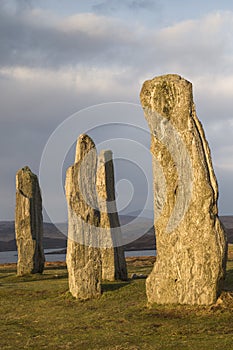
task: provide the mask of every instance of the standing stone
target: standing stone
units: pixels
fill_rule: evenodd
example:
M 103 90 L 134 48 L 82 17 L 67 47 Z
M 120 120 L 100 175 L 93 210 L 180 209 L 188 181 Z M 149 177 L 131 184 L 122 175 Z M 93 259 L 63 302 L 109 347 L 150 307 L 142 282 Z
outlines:
M 77 144 L 75 161 L 74 165 L 68 168 L 66 176 L 66 194 L 68 209 L 68 231 L 67 254 L 66 260 L 67 264 L 69 279 L 69 290 L 74 297 L 84 300 L 97 297 L 101 294 L 101 257 L 99 247 L 98 229 L 100 222 L 95 185 L 96 179 L 97 157 L 95 145 L 91 138 L 84 134 L 79 137 Z
M 37 176 L 31 172 L 30 168 L 26 166 L 17 172 L 16 177 L 16 200 L 15 223 L 16 243 L 18 252 L 17 275 L 24 275 L 32 273 L 43 273 L 45 259 L 42 242 L 43 234 L 42 200 Z
M 176 74 L 158 77 L 144 83 L 140 95 L 142 106 L 151 131 L 151 151 L 153 158 L 154 186 L 154 200 L 155 222 L 157 249 L 157 259 L 153 269 L 146 282 L 146 290 L 149 303 L 168 304 L 166 303 L 195 304 L 214 304 L 220 294 L 225 272 L 227 246 L 225 233 L 218 217 L 217 201 L 218 197 L 218 187 L 212 164 L 209 146 L 206 140 L 202 126 L 196 115 L 192 92 L 192 84 Z
M 108 150 L 101 152 L 98 158 L 98 166 L 96 184 L 100 214 L 100 224 L 101 228 L 100 233 L 100 241 L 102 265 L 102 279 L 111 281 L 118 280 L 127 280 L 127 270 L 123 247 L 122 246 L 122 235 L 116 206 L 115 195 L 114 172 L 112 157 L 112 152 Z

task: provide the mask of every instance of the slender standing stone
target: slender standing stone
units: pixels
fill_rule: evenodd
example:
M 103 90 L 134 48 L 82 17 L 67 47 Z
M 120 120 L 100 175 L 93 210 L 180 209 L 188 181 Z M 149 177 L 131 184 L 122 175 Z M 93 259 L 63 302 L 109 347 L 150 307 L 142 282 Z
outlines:
M 44 268 L 44 260 L 45 262 L 43 247 L 42 243 L 43 233 L 42 201 L 38 180 L 36 175 L 31 172 L 30 168 L 26 166 L 17 172 L 16 177 L 16 200 L 15 223 L 16 243 L 18 252 L 17 275 L 23 275 L 33 273 L 42 273 Z
M 75 161 L 74 165 L 68 168 L 66 176 L 66 195 L 68 207 L 68 231 L 67 254 L 67 259 L 66 257 L 69 279 L 69 287 L 71 294 L 75 297 L 83 300 L 98 297 L 101 293 L 101 257 L 99 247 L 99 243 L 98 230 L 100 222 L 95 186 L 96 178 L 97 157 L 95 145 L 91 138 L 84 134 L 79 137 L 77 144 Z
M 122 246 L 122 235 L 116 206 L 115 195 L 114 172 L 112 157 L 112 152 L 109 150 L 101 152 L 98 158 L 98 166 L 96 184 L 100 214 L 100 224 L 101 228 L 100 233 L 100 241 L 102 265 L 102 279 L 112 281 L 120 279 L 121 280 L 127 280 L 127 270 L 123 247 Z
M 146 290 L 149 303 L 213 304 L 220 294 L 225 272 L 227 245 L 224 231 L 218 217 L 217 201 L 218 197 L 218 188 L 212 164 L 209 147 L 201 124 L 196 115 L 192 93 L 192 84 L 176 74 L 158 77 L 144 83 L 141 92 L 141 101 L 151 132 L 151 150 L 153 157 L 155 226 L 156 231 L 157 259 L 154 267 L 146 283 Z

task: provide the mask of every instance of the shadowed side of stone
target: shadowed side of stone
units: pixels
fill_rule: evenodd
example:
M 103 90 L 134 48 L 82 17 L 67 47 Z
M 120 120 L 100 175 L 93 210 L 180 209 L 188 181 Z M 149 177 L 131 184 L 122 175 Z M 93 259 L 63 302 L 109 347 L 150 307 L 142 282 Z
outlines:
M 98 164 L 96 186 L 98 197 L 98 202 L 100 213 L 100 241 L 102 265 L 102 279 L 111 281 L 118 280 L 127 280 L 127 270 L 124 252 L 122 245 L 122 236 L 115 199 L 114 169 L 113 167 L 112 152 L 109 150 L 102 150 L 98 158 Z
M 42 245 L 43 233 L 42 200 L 38 180 L 36 175 L 32 173 L 29 167 L 24 167 L 16 173 L 16 199 L 15 222 L 16 241 L 18 253 L 17 274 L 20 275 L 24 275 L 32 273 L 42 273 L 44 268 L 44 260 L 45 262 L 43 247 Z
M 146 281 L 146 290 L 149 303 L 211 304 L 215 303 L 221 291 L 223 281 L 225 274 L 227 245 L 225 232 L 219 220 L 217 207 L 218 187 L 212 164 L 209 146 L 206 140 L 202 126 L 196 115 L 193 99 L 191 83 L 177 75 L 166 75 L 147 81 L 143 84 L 140 97 L 142 106 L 151 131 L 151 151 L 153 158 L 154 188 L 154 203 L 157 255 L 157 259 L 152 272 Z
M 98 297 L 101 293 L 101 255 L 98 247 L 99 243 L 98 230 L 100 223 L 100 217 L 98 209 L 95 185 L 96 179 L 97 155 L 95 145 L 89 136 L 84 134 L 80 136 L 77 142 L 75 162 L 67 171 L 66 178 L 66 194 L 68 209 L 68 230 L 67 253 L 66 259 L 69 279 L 69 290 L 74 297 L 84 300 Z

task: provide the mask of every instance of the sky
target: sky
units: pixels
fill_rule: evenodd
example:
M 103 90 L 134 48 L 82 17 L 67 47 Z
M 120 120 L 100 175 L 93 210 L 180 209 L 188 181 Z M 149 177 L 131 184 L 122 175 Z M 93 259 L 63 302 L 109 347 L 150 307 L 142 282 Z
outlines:
M 202 123 L 211 149 L 214 167 L 219 185 L 219 211 L 221 215 L 233 215 L 233 112 L 233 1 L 226 1 L 144 0 L 83 0 L 0 0 L 0 134 L 1 167 L 0 172 L 0 220 L 10 220 L 14 219 L 15 197 L 15 172 L 27 164 L 40 178 L 45 209 L 51 220 L 62 221 L 66 218 L 64 194 L 52 187 L 59 169 L 58 181 L 64 183 L 64 172 L 73 160 L 75 138 L 82 132 L 89 131 L 99 149 L 109 147 L 114 151 L 118 202 L 129 212 L 137 209 L 145 204 L 144 193 L 146 189 L 149 200 L 146 208 L 152 211 L 151 171 L 149 149 L 150 142 L 148 128 L 139 105 L 139 92 L 144 81 L 163 74 L 176 73 L 192 82 L 197 114 Z M 125 203 L 133 197 L 132 206 Z M 45 173 L 51 179 L 46 184 Z M 126 174 L 131 174 L 128 180 Z

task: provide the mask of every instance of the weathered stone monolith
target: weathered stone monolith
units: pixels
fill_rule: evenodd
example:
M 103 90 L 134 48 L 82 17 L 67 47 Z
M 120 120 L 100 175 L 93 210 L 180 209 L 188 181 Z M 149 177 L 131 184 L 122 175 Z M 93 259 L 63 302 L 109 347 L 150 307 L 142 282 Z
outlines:
M 206 140 L 202 126 L 196 115 L 193 99 L 191 83 L 177 75 L 165 75 L 145 82 L 142 88 L 140 98 L 151 132 L 151 151 L 153 158 L 154 186 L 154 200 L 155 222 L 157 249 L 157 259 L 154 267 L 146 282 L 146 290 L 149 303 L 213 304 L 220 294 L 225 273 L 227 244 L 224 230 L 219 220 L 217 207 L 218 187 L 212 164 L 209 146 Z
M 24 275 L 32 273 L 42 273 L 44 268 L 44 260 L 45 262 L 43 247 L 42 243 L 43 233 L 42 201 L 38 180 L 36 175 L 31 172 L 30 168 L 26 166 L 17 172 L 16 177 L 16 199 L 15 222 L 16 241 L 18 253 L 17 274 L 20 275 Z
M 67 171 L 66 178 L 66 194 L 68 209 L 68 231 L 67 254 L 66 258 L 69 278 L 69 290 L 74 297 L 84 300 L 98 297 L 101 293 L 101 257 L 99 247 L 98 229 L 100 222 L 95 185 L 96 181 L 97 155 L 95 145 L 91 138 L 87 135 L 83 134 L 79 138 L 77 142 L 75 162 Z
M 100 224 L 101 228 L 100 233 L 100 242 L 102 265 L 102 279 L 111 281 L 118 280 L 127 280 L 127 270 L 123 247 L 122 246 L 122 235 L 119 220 L 116 204 L 115 197 L 114 169 L 113 165 L 112 154 L 110 150 L 106 150 L 100 152 L 98 159 L 98 166 L 96 184 L 100 214 Z

